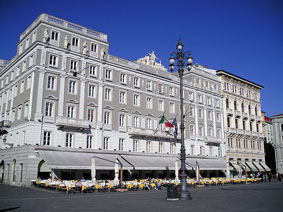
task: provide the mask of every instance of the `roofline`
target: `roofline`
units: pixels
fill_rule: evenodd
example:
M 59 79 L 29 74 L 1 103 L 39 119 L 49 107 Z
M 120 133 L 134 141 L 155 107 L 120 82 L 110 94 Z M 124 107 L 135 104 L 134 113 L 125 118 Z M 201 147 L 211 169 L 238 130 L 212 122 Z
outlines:
M 263 89 L 264 87 L 256 83 L 250 81 L 241 77 L 235 75 L 224 70 L 217 70 L 216 73 L 216 75 L 224 75 L 235 78 L 239 80 L 243 81 L 251 85 L 260 89 Z
M 279 114 L 271 116 L 269 117 L 272 118 L 281 117 L 282 116 L 283 118 L 283 113 L 281 114 Z

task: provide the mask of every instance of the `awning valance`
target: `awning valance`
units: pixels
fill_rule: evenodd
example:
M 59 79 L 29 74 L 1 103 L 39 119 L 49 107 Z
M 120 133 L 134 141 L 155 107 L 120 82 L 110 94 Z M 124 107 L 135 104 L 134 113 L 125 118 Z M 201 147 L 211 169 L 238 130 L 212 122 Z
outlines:
M 266 170 L 258 163 L 260 162 L 253 162 L 254 166 L 260 171 L 262 172 Z
M 91 169 L 91 162 L 92 158 L 95 158 L 95 166 L 97 170 L 114 170 L 115 162 L 118 158 L 123 165 L 123 169 L 136 170 L 175 170 L 175 162 L 178 161 L 180 167 L 179 155 L 144 154 L 140 154 L 128 153 L 124 154 L 119 152 L 115 153 L 116 152 L 107 153 L 109 152 L 102 152 L 100 153 L 94 152 L 72 151 L 64 150 L 59 150 L 39 149 L 37 150 L 50 169 L 75 169 L 86 170 Z M 195 170 L 198 162 L 200 170 L 222 170 L 226 169 L 226 163 L 223 158 L 186 158 L 186 166 L 189 171 L 191 167 Z
M 266 170 L 264 171 L 270 172 L 272 170 L 263 162 L 259 162 L 261 166 Z
M 250 169 L 250 170 L 255 172 L 259 170 L 254 166 L 252 162 L 248 161 L 245 162 Z
M 236 172 L 241 172 L 242 170 L 240 166 L 241 165 L 239 165 L 235 162 L 230 162 L 230 166 L 232 166 L 233 170 L 238 171 Z

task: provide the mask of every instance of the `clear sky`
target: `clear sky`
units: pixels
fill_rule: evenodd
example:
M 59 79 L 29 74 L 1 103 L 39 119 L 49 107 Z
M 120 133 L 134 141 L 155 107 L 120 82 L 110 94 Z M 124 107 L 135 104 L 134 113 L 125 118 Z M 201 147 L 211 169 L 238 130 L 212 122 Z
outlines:
M 46 13 L 95 30 L 107 34 L 110 45 L 110 54 L 129 60 L 137 60 L 153 50 L 167 68 L 171 50 L 175 50 L 178 38 L 182 38 L 186 50 L 190 50 L 195 62 L 217 70 L 221 69 L 264 86 L 261 93 L 262 109 L 268 115 L 283 113 L 283 5 L 283 0 L 173 0 L 91 0 L 82 0 L 78 1 L 64 0 L 0 0 L 0 21 L 1 25 L 0 36 L 0 58 L 10 60 L 15 56 L 17 43 L 20 35 L 41 13 Z

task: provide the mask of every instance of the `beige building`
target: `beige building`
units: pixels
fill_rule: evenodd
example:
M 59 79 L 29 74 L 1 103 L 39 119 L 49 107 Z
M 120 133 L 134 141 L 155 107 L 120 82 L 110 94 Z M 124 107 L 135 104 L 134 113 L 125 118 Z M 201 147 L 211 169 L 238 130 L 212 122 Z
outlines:
M 223 102 L 224 120 L 226 143 L 226 153 L 230 168 L 230 176 L 238 176 L 240 177 L 244 174 L 255 174 L 259 172 L 263 172 L 269 169 L 265 164 L 264 149 L 264 136 L 262 126 L 260 91 L 263 87 L 263 86 L 257 84 L 222 70 L 218 70 L 217 75 L 221 78 L 222 84 L 222 89 L 224 97 Z

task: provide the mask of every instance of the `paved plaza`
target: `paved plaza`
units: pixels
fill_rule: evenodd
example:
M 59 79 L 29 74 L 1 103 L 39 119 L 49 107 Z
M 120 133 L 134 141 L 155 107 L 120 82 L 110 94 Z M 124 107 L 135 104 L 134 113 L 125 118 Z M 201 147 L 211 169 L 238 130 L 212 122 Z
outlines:
M 190 188 L 191 195 L 193 199 L 189 201 L 166 201 L 166 189 L 159 191 L 133 191 L 121 193 L 115 192 L 100 192 L 84 194 L 67 194 L 50 190 L 35 188 L 25 188 L 0 184 L 0 211 L 55 211 L 101 211 L 105 212 L 110 211 L 136 212 L 143 211 L 168 211 L 172 212 L 187 211 L 240 211 L 272 212 L 279 211 L 283 211 L 283 183 L 275 181 L 269 183 L 265 183 L 241 185 L 210 186 L 203 188 Z

